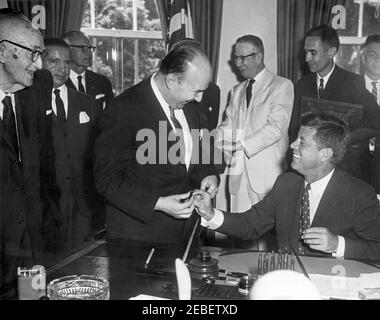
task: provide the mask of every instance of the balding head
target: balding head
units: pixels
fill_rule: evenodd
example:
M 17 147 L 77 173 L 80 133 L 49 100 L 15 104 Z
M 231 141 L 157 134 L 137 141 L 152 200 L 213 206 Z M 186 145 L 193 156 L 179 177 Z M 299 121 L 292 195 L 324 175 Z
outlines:
M 88 36 L 86 36 L 83 32 L 79 31 L 69 31 L 61 38 L 70 46 L 71 52 L 71 60 L 70 65 L 72 70 L 78 74 L 82 73 L 88 68 L 92 66 L 92 51 L 96 48 L 91 46 L 91 41 Z

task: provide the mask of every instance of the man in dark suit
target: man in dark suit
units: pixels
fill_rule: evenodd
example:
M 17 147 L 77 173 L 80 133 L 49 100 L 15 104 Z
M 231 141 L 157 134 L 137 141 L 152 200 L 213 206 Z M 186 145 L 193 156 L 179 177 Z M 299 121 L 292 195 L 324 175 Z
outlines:
M 363 146 L 368 146 L 369 138 L 380 131 L 380 110 L 377 106 L 373 98 L 367 91 L 362 77 L 338 67 L 334 62 L 334 57 L 337 53 L 339 49 L 339 38 L 336 30 L 326 25 L 322 25 L 311 29 L 307 33 L 305 39 L 305 59 L 311 72 L 299 80 L 295 87 L 295 98 L 291 121 L 289 129 L 289 137 L 291 142 L 295 139 L 300 125 L 299 120 L 302 112 L 300 102 L 302 96 L 344 102 L 363 105 L 363 119 L 350 127 L 352 133 L 350 145 L 344 158 L 338 167 L 360 178 L 365 177 L 365 169 L 361 165 L 361 159 Z M 291 153 L 288 158 L 290 164 L 291 158 Z
M 55 163 L 57 182 L 61 189 L 60 206 L 63 216 L 60 227 L 60 232 L 62 239 L 63 249 L 70 250 L 84 244 L 83 240 L 91 232 L 91 216 L 98 213 L 103 209 L 101 197 L 96 191 L 93 176 L 93 161 L 94 143 L 97 136 L 97 130 L 95 126 L 95 120 L 98 115 L 94 100 L 91 96 L 66 87 L 65 83 L 69 75 L 70 48 L 62 39 L 52 38 L 44 40 L 47 53 L 43 60 L 43 67 L 51 72 L 53 79 L 53 89 L 51 95 L 52 112 L 54 115 L 52 123 L 53 141 L 56 158 Z
M 362 54 L 361 56 L 365 72 L 364 79 L 366 88 L 372 95 L 378 106 L 380 107 L 380 34 L 374 34 L 367 37 L 362 49 Z M 380 135 L 370 139 L 369 147 L 365 146 L 366 147 L 364 151 L 366 156 L 364 159 L 364 164 L 369 168 L 368 179 L 371 185 L 373 185 L 377 193 L 380 194 Z
M 70 71 L 70 75 L 66 82 L 66 86 L 72 89 L 87 93 L 95 98 L 98 112 L 106 108 L 114 97 L 110 80 L 106 77 L 98 73 L 96 73 L 88 69 L 88 68 L 92 66 L 93 60 L 92 54 L 95 47 L 92 46 L 89 38 L 81 31 L 68 31 L 62 38 L 69 46 L 71 50 Z
M 290 251 L 291 247 L 301 253 L 329 254 L 338 257 L 379 260 L 380 256 L 380 207 L 373 188 L 364 182 L 335 167 L 343 157 L 349 138 L 349 132 L 346 123 L 331 113 L 306 113 L 301 120 L 301 126 L 297 138 L 291 145 L 293 152 L 292 168 L 297 172 L 288 172 L 280 175 L 269 194 L 260 202 L 255 205 L 249 210 L 241 214 L 224 213 L 212 208 L 210 197 L 206 192 L 199 191 L 193 192 L 198 212 L 202 217 L 202 224 L 223 233 L 243 238 L 256 238 L 274 227 L 276 231 L 279 249 Z
M 40 261 L 41 251 L 41 236 L 40 232 L 42 215 L 41 183 L 41 144 L 39 127 L 40 115 L 36 101 L 35 95 L 25 96 L 18 94 L 21 90 L 32 85 L 35 71 L 42 67 L 41 55 L 44 48 L 43 40 L 39 31 L 34 29 L 30 21 L 22 15 L 17 13 L 2 13 L 0 17 L 0 102 L 0 155 L 0 292 L 7 292 L 11 289 L 15 289 L 17 267 L 30 267 Z
M 110 108 L 106 109 L 100 119 L 101 133 L 96 145 L 95 177 L 98 190 L 107 200 L 107 239 L 121 238 L 156 243 L 184 244 L 188 239 L 196 223 L 196 215 L 192 215 L 194 207 L 192 198 L 189 191 L 195 188 L 206 190 L 215 195 L 218 183 L 215 168 L 210 164 L 199 164 L 198 156 L 203 154 L 198 148 L 201 144 L 200 119 L 198 106 L 190 103 L 194 100 L 199 102 L 210 81 L 211 75 L 211 65 L 199 45 L 191 42 L 186 42 L 172 49 L 163 60 L 157 73 L 127 90 L 115 99 Z

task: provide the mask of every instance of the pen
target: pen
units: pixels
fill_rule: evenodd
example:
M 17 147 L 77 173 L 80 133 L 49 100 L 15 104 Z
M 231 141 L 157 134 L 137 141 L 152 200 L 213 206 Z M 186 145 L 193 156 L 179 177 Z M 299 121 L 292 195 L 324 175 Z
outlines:
M 196 231 L 199 219 L 199 216 L 196 221 L 191 235 L 187 244 L 186 249 L 182 258 L 182 261 L 185 263 L 187 257 L 190 250 L 191 245 Z
M 147 268 L 152 257 L 154 253 L 155 249 L 156 248 L 152 248 L 150 251 L 145 263 L 145 269 Z

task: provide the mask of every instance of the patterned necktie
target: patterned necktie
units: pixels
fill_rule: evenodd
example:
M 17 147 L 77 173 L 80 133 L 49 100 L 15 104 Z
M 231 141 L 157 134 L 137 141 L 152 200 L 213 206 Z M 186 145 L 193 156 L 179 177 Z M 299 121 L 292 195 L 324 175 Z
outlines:
M 300 221 L 299 226 L 299 236 L 301 237 L 302 233 L 307 229 L 310 228 L 310 210 L 309 195 L 308 191 L 310 190 L 310 184 L 308 183 L 304 190 L 302 198 L 301 209 Z M 299 252 L 304 254 L 305 250 L 305 246 L 302 241 L 299 241 Z
M 324 80 L 322 77 L 320 80 L 318 91 L 318 98 L 319 100 L 322 95 L 324 90 Z
M 252 95 L 252 86 L 255 81 L 254 79 L 250 79 L 249 82 L 249 83 L 246 89 L 246 104 L 247 108 L 249 107 L 249 103 L 250 103 Z
M 376 102 L 378 102 L 377 87 L 377 83 L 378 82 L 374 81 L 372 83 L 373 89 L 372 87 L 372 92 L 371 92 L 375 98 Z
M 180 148 L 177 152 L 177 157 L 179 157 L 181 163 L 185 164 L 184 158 L 185 152 L 184 138 L 183 133 L 183 129 L 180 123 L 176 117 L 175 116 L 173 107 L 169 106 L 170 112 L 170 118 L 175 128 L 176 140 L 176 141 L 180 143 Z
M 57 118 L 60 123 L 63 124 L 65 123 L 66 119 L 65 111 L 63 102 L 60 96 L 60 91 L 59 89 L 55 89 L 54 91 L 55 97 L 56 95 L 55 100 L 56 106 Z
M 85 93 L 85 91 L 84 87 L 82 83 L 82 76 L 80 75 L 77 77 L 78 81 L 78 91 Z
M 17 154 L 19 153 L 18 145 L 18 141 L 16 127 L 15 116 L 10 96 L 5 96 L 2 102 L 4 106 L 3 113 L 3 119 L 4 125 L 9 136 L 11 140 L 11 142 Z

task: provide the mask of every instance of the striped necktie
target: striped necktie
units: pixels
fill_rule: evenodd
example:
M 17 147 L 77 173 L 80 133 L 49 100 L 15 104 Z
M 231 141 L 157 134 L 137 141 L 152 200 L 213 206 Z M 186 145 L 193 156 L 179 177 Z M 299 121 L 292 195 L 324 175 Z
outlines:
M 170 112 L 170 117 L 171 121 L 175 127 L 176 141 L 180 143 L 180 147 L 177 152 L 177 157 L 179 157 L 180 161 L 180 163 L 185 164 L 185 152 L 186 152 L 184 140 L 183 130 L 182 126 L 178 120 L 175 116 L 174 112 L 174 108 L 171 106 L 169 106 Z
M 375 98 L 376 102 L 378 102 L 377 87 L 377 81 L 373 81 L 372 83 L 373 89 L 372 87 L 372 92 L 371 92 Z

